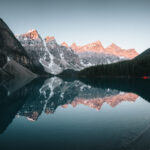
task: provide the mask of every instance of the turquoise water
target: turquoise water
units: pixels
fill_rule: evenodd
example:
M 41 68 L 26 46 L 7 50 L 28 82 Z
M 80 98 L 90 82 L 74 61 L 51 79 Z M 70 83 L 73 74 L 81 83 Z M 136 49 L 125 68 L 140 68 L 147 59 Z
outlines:
M 140 91 L 147 87 L 148 82 L 142 81 L 133 82 L 130 86 L 131 80 L 125 87 L 120 80 L 120 86 L 112 84 L 99 84 L 91 82 L 85 82 L 77 80 L 68 81 L 55 77 L 48 79 L 38 79 L 19 89 L 11 93 L 9 88 L 5 86 L 0 87 L 1 94 L 0 111 L 0 149 L 20 149 L 33 149 L 72 150 L 101 150 L 134 149 L 149 149 L 150 147 L 149 141 L 150 121 L 150 112 L 149 93 Z M 141 85 L 142 87 L 137 88 L 137 84 Z M 111 85 L 110 88 L 106 86 Z M 133 86 L 134 82 L 136 86 Z

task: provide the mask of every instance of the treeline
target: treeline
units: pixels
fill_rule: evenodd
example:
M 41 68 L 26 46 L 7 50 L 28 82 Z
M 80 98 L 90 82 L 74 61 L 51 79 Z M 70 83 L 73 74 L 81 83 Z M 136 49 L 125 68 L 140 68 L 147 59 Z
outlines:
M 100 65 L 95 66 L 87 68 L 79 72 L 79 77 L 135 77 L 150 76 L 150 49 L 148 49 L 140 55 L 135 58 L 131 60 L 128 60 L 115 63 L 112 64 Z

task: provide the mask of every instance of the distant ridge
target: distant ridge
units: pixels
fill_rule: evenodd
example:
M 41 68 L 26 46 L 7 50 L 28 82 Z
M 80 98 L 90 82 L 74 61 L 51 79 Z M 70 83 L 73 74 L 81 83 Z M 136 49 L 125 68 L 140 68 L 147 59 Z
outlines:
M 137 56 L 138 54 L 136 50 L 134 49 L 123 49 L 115 44 L 113 43 L 109 46 L 105 48 L 103 46 L 101 42 L 100 41 L 96 41 L 96 42 L 91 43 L 81 46 L 77 46 L 76 42 L 75 44 L 74 42 L 70 47 L 74 50 L 79 53 L 84 52 L 88 52 L 86 51 L 91 52 L 102 53 L 115 55 L 117 56 L 126 58 L 131 59 Z
M 97 77 L 141 77 L 150 78 L 150 48 L 149 48 L 139 55 L 133 59 L 120 62 L 109 64 L 103 65 L 99 65 L 87 68 L 80 71 L 78 75 L 81 77 L 86 77 L 90 78 Z

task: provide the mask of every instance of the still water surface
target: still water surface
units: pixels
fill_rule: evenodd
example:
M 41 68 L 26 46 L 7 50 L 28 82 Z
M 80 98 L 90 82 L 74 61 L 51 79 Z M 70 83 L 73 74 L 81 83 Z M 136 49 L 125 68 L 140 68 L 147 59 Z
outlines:
M 37 79 L 21 88 L 14 90 L 7 86 L 8 84 L 4 83 L 0 88 L 0 149 L 4 150 L 11 149 L 21 150 L 26 149 L 34 149 L 71 150 L 104 150 L 131 149 L 148 150 L 150 147 L 149 138 L 150 140 L 150 93 L 148 88 L 150 85 L 150 81 L 138 79 L 139 80 L 106 80 L 82 81 L 75 79 L 70 81 L 58 78 L 59 77 L 53 77 L 48 79 Z

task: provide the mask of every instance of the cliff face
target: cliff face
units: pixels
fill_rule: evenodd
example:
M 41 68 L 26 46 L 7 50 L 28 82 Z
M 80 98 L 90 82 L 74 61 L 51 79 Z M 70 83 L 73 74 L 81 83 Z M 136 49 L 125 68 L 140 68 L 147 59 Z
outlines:
M 5 61 L 7 57 L 9 57 L 13 59 L 21 64 L 25 66 L 27 66 L 30 61 L 25 51 L 21 45 L 17 40 L 9 28 L 3 21 L 4 20 L 0 19 L 0 48 L 1 62 L 5 57 Z
M 24 48 L 28 55 L 36 64 L 40 63 L 43 67 L 46 72 L 52 74 L 58 74 L 66 69 L 81 70 L 79 69 L 83 68 L 81 64 L 80 63 L 79 57 L 71 48 L 67 48 L 66 46 L 59 45 L 56 41 L 54 37 L 48 36 L 43 40 L 42 39 L 38 32 L 35 30 L 31 30 L 27 32 L 27 33 L 19 35 L 16 36 L 19 41 Z
M 83 68 L 80 62 L 79 57 L 71 48 L 68 48 L 64 46 L 59 45 L 56 41 L 54 37 L 47 36 L 45 39 L 46 52 L 47 52 L 45 59 L 46 60 L 41 60 L 41 62 L 46 69 L 47 67 L 47 72 L 49 72 L 53 74 L 58 74 L 67 69 L 78 70 L 82 69 Z
M 4 66 L 7 62 L 7 58 L 4 54 L 0 52 L 0 68 Z
M 18 35 L 16 36 L 18 40 L 19 40 L 21 44 L 25 49 L 25 50 L 30 57 L 32 59 L 37 60 L 44 56 L 45 49 L 44 44 L 42 39 L 38 33 L 37 30 L 33 29 L 24 34 L 22 34 L 18 36 Z
M 31 55 L 28 53 L 26 51 L 22 46 L 18 40 L 16 38 L 12 32 L 9 28 L 4 22 L 1 18 L 0 21 L 0 58 L 1 64 L 5 64 L 7 58 L 15 60 L 18 63 L 29 69 L 35 73 L 40 74 L 44 74 L 44 69 L 40 63 L 34 59 L 32 59 Z
M 82 53 L 78 53 L 78 54 L 80 61 L 84 67 L 86 67 L 102 64 L 107 64 L 114 63 L 120 61 L 125 60 L 125 58 L 121 58 L 115 55 L 103 53 L 91 52 L 80 52 Z

